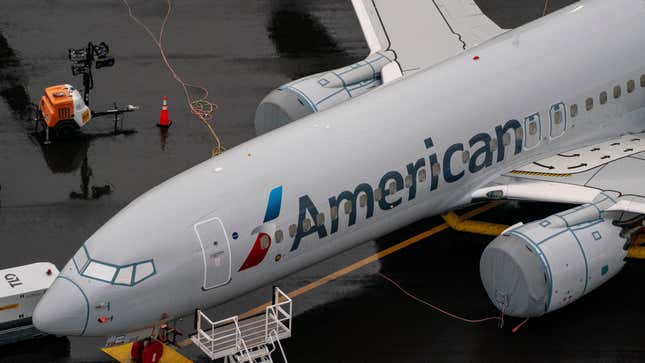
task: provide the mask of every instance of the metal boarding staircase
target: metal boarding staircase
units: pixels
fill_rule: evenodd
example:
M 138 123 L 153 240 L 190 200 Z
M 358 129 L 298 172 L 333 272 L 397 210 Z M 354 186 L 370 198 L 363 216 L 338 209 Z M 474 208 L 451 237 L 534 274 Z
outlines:
M 190 338 L 211 360 L 223 358 L 225 363 L 273 363 L 272 354 L 279 350 L 285 363 L 287 363 L 286 355 L 279 340 L 291 337 L 292 325 L 292 300 L 277 287 L 274 287 L 274 304 L 266 307 L 265 313 L 241 320 L 236 316 L 215 322 L 211 321 L 201 310 L 196 310 L 196 319 L 197 333 Z

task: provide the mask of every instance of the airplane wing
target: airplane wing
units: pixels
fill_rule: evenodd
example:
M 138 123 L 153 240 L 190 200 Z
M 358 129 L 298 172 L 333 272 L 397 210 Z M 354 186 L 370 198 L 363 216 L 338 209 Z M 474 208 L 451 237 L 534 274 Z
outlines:
M 353 4 L 372 54 L 381 51 L 393 51 L 402 74 L 406 75 L 440 62 L 500 34 L 504 31 L 483 14 L 473 0 L 406 0 L 402 1 L 384 0 L 352 0 Z
M 493 182 L 473 192 L 472 197 L 474 201 L 490 199 L 509 199 L 580 204 L 591 203 L 608 195 L 614 203 L 605 210 L 645 214 L 645 191 L 642 178 L 645 173 L 645 133 L 627 135 L 601 143 L 554 155 L 544 159 L 532 162 L 502 175 Z

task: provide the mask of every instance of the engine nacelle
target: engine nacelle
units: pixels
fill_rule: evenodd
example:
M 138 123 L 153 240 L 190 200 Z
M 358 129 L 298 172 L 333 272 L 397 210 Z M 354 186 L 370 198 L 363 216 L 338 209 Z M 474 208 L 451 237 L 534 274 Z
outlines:
M 588 204 L 549 217 L 545 219 L 507 230 L 489 244 L 483 253 L 480 262 L 480 273 L 483 284 L 493 304 L 507 315 L 517 317 L 536 317 L 558 309 L 571 303 L 602 284 L 619 272 L 625 264 L 627 239 L 621 236 L 621 228 L 613 225 L 611 221 L 603 217 L 596 206 Z M 595 215 L 593 220 L 584 216 Z
M 255 120 L 256 134 L 260 135 L 310 114 L 327 109 L 374 89 L 382 84 L 401 75 L 398 64 L 394 62 L 394 54 L 390 51 L 374 53 L 362 61 L 343 68 L 302 78 L 282 86 L 273 91 L 262 100 L 256 111 Z

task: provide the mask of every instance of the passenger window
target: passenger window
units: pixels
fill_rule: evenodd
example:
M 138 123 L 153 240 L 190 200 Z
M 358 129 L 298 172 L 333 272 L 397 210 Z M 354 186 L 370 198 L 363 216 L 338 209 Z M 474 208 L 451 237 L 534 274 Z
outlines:
M 289 226 L 289 233 L 290 237 L 294 238 L 293 237 L 295 236 L 297 227 L 295 224 L 293 224 Z
M 627 91 L 628 93 L 632 93 L 634 91 L 635 87 L 635 81 L 633 80 L 629 80 L 627 83 Z
M 325 221 L 325 218 L 324 213 L 319 213 L 316 217 L 316 223 L 319 227 L 320 226 L 324 225 Z
M 121 267 L 114 281 L 115 284 L 124 285 L 132 285 L 133 266 L 128 266 L 126 267 Z
M 586 102 L 586 110 L 589 111 L 593 109 L 593 98 L 589 97 L 588 99 L 587 97 L 585 104 Z
M 350 214 L 353 206 L 351 201 L 346 201 L 344 205 L 344 210 L 345 214 Z
M 91 261 L 83 273 L 84 277 L 85 276 L 104 281 L 108 282 L 112 282 L 113 279 L 117 271 L 116 267 L 94 261 Z
M 275 237 L 276 243 L 280 243 L 284 238 L 284 234 L 282 230 L 280 229 L 275 232 Z
M 397 191 L 397 185 L 395 181 L 391 181 L 389 185 L 389 194 L 392 195 L 396 193 Z
M 535 135 L 537 133 L 537 129 L 538 129 L 537 123 L 533 122 L 532 121 L 529 125 L 529 135 Z
M 270 243 L 270 236 L 266 234 L 261 234 L 260 237 L 260 248 L 264 250 L 268 248 Z
M 309 218 L 305 218 L 303 221 L 303 231 L 308 233 L 311 228 L 311 220 Z
M 421 183 L 425 182 L 426 178 L 426 170 L 424 169 L 420 169 L 419 172 L 418 176 L 419 178 L 419 182 Z
M 468 162 L 470 158 L 470 152 L 466 150 L 462 152 L 462 160 L 464 164 L 468 163 Z
M 405 187 L 410 189 L 413 183 L 413 179 L 412 175 L 406 175 L 405 180 Z
M 363 194 L 360 195 L 359 199 L 360 207 L 365 207 L 367 203 L 367 195 L 363 193 Z
M 578 113 L 578 105 L 576 104 L 572 104 L 570 107 L 570 111 L 571 117 L 576 117 Z
M 614 87 L 613 91 L 613 95 L 614 99 L 616 99 L 620 97 L 622 93 L 622 90 L 620 85 L 618 85 Z
M 377 202 L 381 200 L 382 198 L 382 190 L 379 188 L 378 188 L 374 190 L 374 198 Z
M 439 175 L 440 171 L 441 171 L 441 167 L 439 163 L 433 163 L 431 167 L 433 176 L 434 175 Z
M 134 283 L 136 284 L 149 277 L 154 274 L 154 267 L 152 263 L 153 262 L 147 262 L 136 265 L 135 276 Z
M 645 74 L 643 74 L 642 76 L 641 74 L 640 81 L 640 85 L 641 87 L 645 87 Z
M 496 150 L 497 152 L 497 139 L 495 138 L 494 137 L 491 141 L 490 145 L 491 151 L 495 152 Z
M 558 125 L 562 123 L 562 111 L 558 110 L 559 111 L 554 112 L 554 122 L 557 126 Z
M 603 105 L 607 103 L 608 97 L 607 92 L 604 91 L 600 93 L 599 101 L 600 99 L 600 104 Z
M 338 219 L 338 207 L 335 206 L 330 209 L 330 217 L 333 221 L 334 220 Z
M 524 132 L 523 128 L 519 128 L 515 130 L 516 138 L 520 139 L 523 138 L 523 134 Z M 510 143 L 510 137 L 509 139 L 509 145 Z

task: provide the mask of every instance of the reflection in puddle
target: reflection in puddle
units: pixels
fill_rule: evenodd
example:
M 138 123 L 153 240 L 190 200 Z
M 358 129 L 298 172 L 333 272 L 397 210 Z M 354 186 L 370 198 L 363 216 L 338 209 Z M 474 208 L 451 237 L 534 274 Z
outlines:
M 89 138 L 84 135 L 80 134 L 75 138 L 51 143 L 52 144 L 43 144 L 41 135 L 35 135 L 31 134 L 35 137 L 36 142 L 40 145 L 42 153 L 48 167 L 54 174 L 67 173 L 71 173 L 79 169 L 84 159 L 86 159 L 90 144 Z
M 81 166 L 81 179 L 80 192 L 74 191 L 70 192 L 70 198 L 72 199 L 91 200 L 98 199 L 102 196 L 111 194 L 112 188 L 109 184 L 98 186 L 90 186 L 90 181 L 93 174 L 92 170 L 88 163 L 87 155 L 83 160 Z
M 268 27 L 269 37 L 274 43 L 278 52 L 281 56 L 292 57 L 302 57 L 328 55 L 332 53 L 344 53 L 338 47 L 335 40 L 330 36 L 322 24 L 314 17 L 311 14 L 297 10 L 290 9 L 288 10 L 277 10 L 272 13 Z
M 168 137 L 168 128 L 162 127 L 160 128 L 159 129 L 160 140 L 161 150 L 164 151 L 165 151 L 167 139 Z
M 39 145 L 49 169 L 54 173 L 71 173 L 79 169 L 88 152 L 91 141 L 98 139 L 123 135 L 127 136 L 136 133 L 136 130 L 127 129 L 116 132 L 94 133 L 86 133 L 78 132 L 72 137 L 62 140 L 56 140 L 49 144 L 44 143 L 44 132 L 30 133 L 31 139 L 34 143 Z
M 68 337 L 63 337 L 47 336 L 45 337 L 16 343 L 4 346 L 0 346 L 0 363 L 9 362 L 15 363 L 24 362 L 51 362 L 60 359 L 70 357 L 70 350 L 71 346 Z
M 9 45 L 6 38 L 0 32 L 0 97 L 4 99 L 15 115 L 24 116 L 31 102 L 30 98 L 25 88 L 26 80 L 22 72 L 20 61 L 15 52 Z
M 284 70 L 291 78 L 295 79 L 324 71 L 342 67 L 359 61 L 361 57 L 352 56 L 339 46 L 336 41 L 329 33 L 323 24 L 314 16 L 296 2 L 286 1 L 276 1 L 273 6 L 267 27 L 268 34 L 280 56 L 284 58 L 298 61 L 296 65 L 291 64 Z
M 70 192 L 70 199 L 91 200 L 95 200 L 112 193 L 114 189 L 110 184 L 98 185 L 91 185 L 91 180 L 93 175 L 93 171 L 88 160 L 88 152 L 91 142 L 96 139 L 121 135 L 130 135 L 136 132 L 135 130 L 119 130 L 118 132 L 98 133 L 90 134 L 78 133 L 72 138 L 57 141 L 50 144 L 44 144 L 44 139 L 42 133 L 31 133 L 33 142 L 39 145 L 47 165 L 54 174 L 65 174 L 72 173 L 80 169 L 81 182 L 79 190 Z

